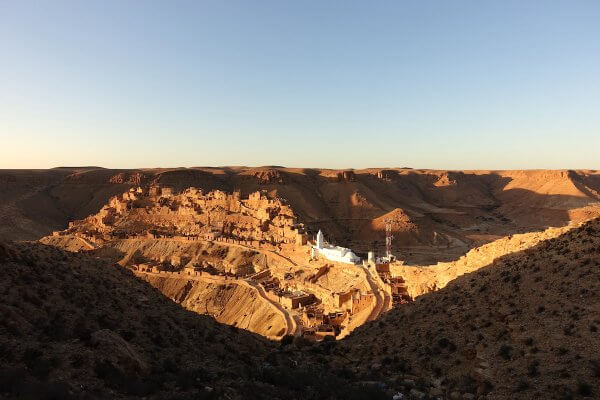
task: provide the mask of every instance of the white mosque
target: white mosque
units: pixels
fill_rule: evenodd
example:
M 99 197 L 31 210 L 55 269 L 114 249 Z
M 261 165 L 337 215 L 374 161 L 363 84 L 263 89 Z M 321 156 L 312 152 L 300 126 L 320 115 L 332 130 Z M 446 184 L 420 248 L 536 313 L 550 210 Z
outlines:
M 340 262 L 350 264 L 357 264 L 361 262 L 361 259 L 353 253 L 351 249 L 331 245 L 325 242 L 322 231 L 320 229 L 316 238 L 316 244 L 312 246 L 311 252 L 313 255 L 317 254 L 322 256 L 332 261 Z

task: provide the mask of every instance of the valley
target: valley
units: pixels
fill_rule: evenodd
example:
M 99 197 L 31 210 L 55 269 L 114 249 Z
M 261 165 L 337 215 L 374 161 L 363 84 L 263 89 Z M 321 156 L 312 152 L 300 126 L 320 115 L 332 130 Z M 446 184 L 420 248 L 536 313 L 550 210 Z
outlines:
M 559 394 L 585 392 L 593 377 L 598 348 L 596 279 L 579 282 L 573 277 L 596 276 L 598 267 L 596 237 L 600 215 L 600 179 L 595 171 L 462 171 L 364 170 L 358 171 L 294 170 L 270 167 L 247 169 L 243 168 L 124 171 L 97 169 L 18 172 L 2 172 L 5 202 L 0 204 L 0 213 L 5 223 L 0 233 L 13 239 L 30 239 L 30 245 L 62 250 L 69 256 L 35 247 L 37 252 L 52 254 L 51 259 L 93 260 L 94 265 L 111 265 L 139 285 L 145 285 L 177 308 L 261 338 L 267 350 L 274 341 L 311 366 L 315 360 L 303 347 L 327 354 L 327 364 L 337 372 L 349 367 L 362 381 L 385 380 L 385 393 L 402 393 L 413 399 L 432 398 L 469 399 L 540 398 L 534 390 L 541 385 Z M 551 354 L 560 353 L 561 329 L 575 347 L 569 362 L 585 358 L 582 348 L 590 351 L 589 367 L 575 377 L 561 370 L 542 367 L 553 363 Z M 539 330 L 522 318 L 539 319 L 528 309 L 555 310 L 543 321 L 549 331 Z M 13 250 L 6 250 L 13 262 L 28 263 Z M 574 312 L 583 326 L 566 322 Z M 589 297 L 585 306 L 577 300 L 576 293 Z M 529 369 L 528 379 L 522 379 L 522 368 Z M 92 278 L 102 283 L 104 272 Z M 590 334 L 575 333 L 589 326 Z M 361 382 L 363 390 L 376 390 Z

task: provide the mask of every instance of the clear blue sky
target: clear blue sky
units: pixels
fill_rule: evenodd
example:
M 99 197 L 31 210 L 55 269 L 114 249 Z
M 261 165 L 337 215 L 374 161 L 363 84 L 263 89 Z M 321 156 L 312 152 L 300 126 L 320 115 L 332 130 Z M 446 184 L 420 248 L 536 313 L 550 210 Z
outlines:
M 600 1 L 263 1 L 58 1 L 0 0 L 0 168 L 52 167 L 62 165 L 97 165 L 120 168 L 135 167 L 222 165 L 274 165 L 339 168 L 381 166 L 451 169 L 600 168 Z

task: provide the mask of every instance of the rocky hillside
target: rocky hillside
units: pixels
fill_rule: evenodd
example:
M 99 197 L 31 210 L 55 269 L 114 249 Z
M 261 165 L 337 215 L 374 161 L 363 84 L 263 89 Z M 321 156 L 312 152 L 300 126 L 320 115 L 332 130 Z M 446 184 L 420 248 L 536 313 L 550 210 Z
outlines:
M 382 374 L 392 381 L 402 382 L 405 389 L 452 399 L 571 399 L 600 397 L 600 262 L 600 220 L 596 219 L 524 250 L 503 256 L 491 264 L 453 280 L 444 289 L 418 297 L 416 302 L 394 309 L 377 321 L 364 325 L 339 344 L 336 353 L 345 357 L 339 359 L 340 365 L 347 365 L 349 361 L 364 373 Z
M 557 228 L 549 228 L 540 232 L 532 232 L 507 236 L 470 250 L 456 261 L 448 262 L 441 262 L 434 265 L 418 266 L 409 266 L 398 263 L 392 264 L 390 268 L 393 276 L 402 278 L 405 283 L 408 295 L 412 298 L 438 290 L 444 287 L 450 282 L 462 275 L 473 272 L 479 269 L 493 264 L 496 259 L 512 253 L 520 252 L 537 245 L 541 242 L 555 238 L 573 229 L 573 225 Z
M 177 192 L 193 186 L 208 192 L 216 189 L 232 193 L 238 188 L 244 198 L 256 190 L 266 189 L 270 196 L 286 199 L 297 217 L 312 231 L 322 229 L 337 243 L 364 252 L 373 247 L 383 248 L 384 220 L 389 217 L 393 220 L 396 252 L 409 262 L 420 264 L 454 260 L 470 249 L 503 236 L 581 221 L 600 215 L 600 174 L 596 171 L 441 171 L 404 169 L 324 170 L 312 169 L 224 167 L 214 168 L 115 170 L 96 168 L 69 168 L 35 171 L 0 171 L 0 237 L 12 239 L 36 239 L 67 227 L 68 222 L 97 213 L 108 201 L 111 196 L 122 193 L 132 187 L 158 184 L 171 187 Z
M 187 311 L 121 267 L 78 253 L 69 253 L 37 243 L 0 244 L 0 398 L 15 399 L 104 399 L 127 398 L 166 399 L 281 399 L 382 398 L 383 392 L 375 387 L 354 382 L 353 376 L 328 368 L 319 357 L 323 351 L 319 346 L 309 347 L 310 352 L 300 350 L 302 344 L 274 343 L 242 330 L 218 324 L 214 319 Z

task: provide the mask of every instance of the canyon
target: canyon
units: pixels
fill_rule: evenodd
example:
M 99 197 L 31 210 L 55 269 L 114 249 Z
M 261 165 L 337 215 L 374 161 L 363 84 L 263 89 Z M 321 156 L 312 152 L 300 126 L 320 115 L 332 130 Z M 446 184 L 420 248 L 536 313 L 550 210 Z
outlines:
M 249 168 L 244 167 L 117 170 L 89 167 L 46 170 L 0 171 L 0 239 L 35 242 L 67 253 L 53 257 L 84 257 L 100 265 L 110 265 L 137 282 L 150 287 L 177 307 L 268 340 L 294 344 L 298 359 L 315 362 L 301 347 L 317 348 L 329 355 L 329 364 L 340 371 L 349 366 L 367 382 L 372 374 L 396 382 L 390 386 L 413 398 L 499 398 L 536 398 L 530 382 L 515 393 L 519 375 L 496 366 L 510 364 L 509 369 L 522 369 L 527 362 L 552 363 L 550 353 L 557 351 L 558 341 L 549 344 L 537 355 L 524 348 L 517 356 L 516 341 L 541 342 L 543 333 L 521 319 L 531 314 L 514 311 L 528 303 L 537 304 L 525 290 L 544 280 L 529 275 L 558 263 L 573 265 L 574 274 L 597 274 L 597 248 L 593 244 L 600 214 L 600 172 L 587 170 L 533 171 L 441 171 L 405 169 L 326 170 L 271 167 Z M 556 284 L 564 268 L 553 267 L 547 276 L 554 276 L 540 293 L 557 304 L 564 303 L 560 293 L 581 287 L 582 296 L 591 296 L 586 307 L 571 299 L 575 312 L 591 329 L 600 323 L 592 318 L 599 305 L 594 280 L 581 285 L 565 272 L 569 289 Z M 317 231 L 325 234 L 326 243 L 353 250 L 361 261 L 337 262 L 318 252 Z M 590 367 L 578 379 L 586 384 L 593 379 L 598 342 L 592 330 L 590 335 L 575 334 L 574 347 L 591 349 Z M 548 373 L 543 379 L 532 372 L 530 378 L 551 390 L 550 375 L 561 393 L 577 393 L 572 377 Z M 458 337 L 447 329 L 464 324 L 466 315 L 476 319 L 468 325 L 477 336 L 465 331 Z M 558 330 L 567 320 L 553 313 L 545 323 Z M 496 343 L 513 348 L 494 354 Z M 437 345 L 426 338 L 434 331 Z M 395 257 L 383 257 L 388 249 Z M 578 254 L 569 260 L 567 253 Z M 386 238 L 392 241 L 386 250 Z

